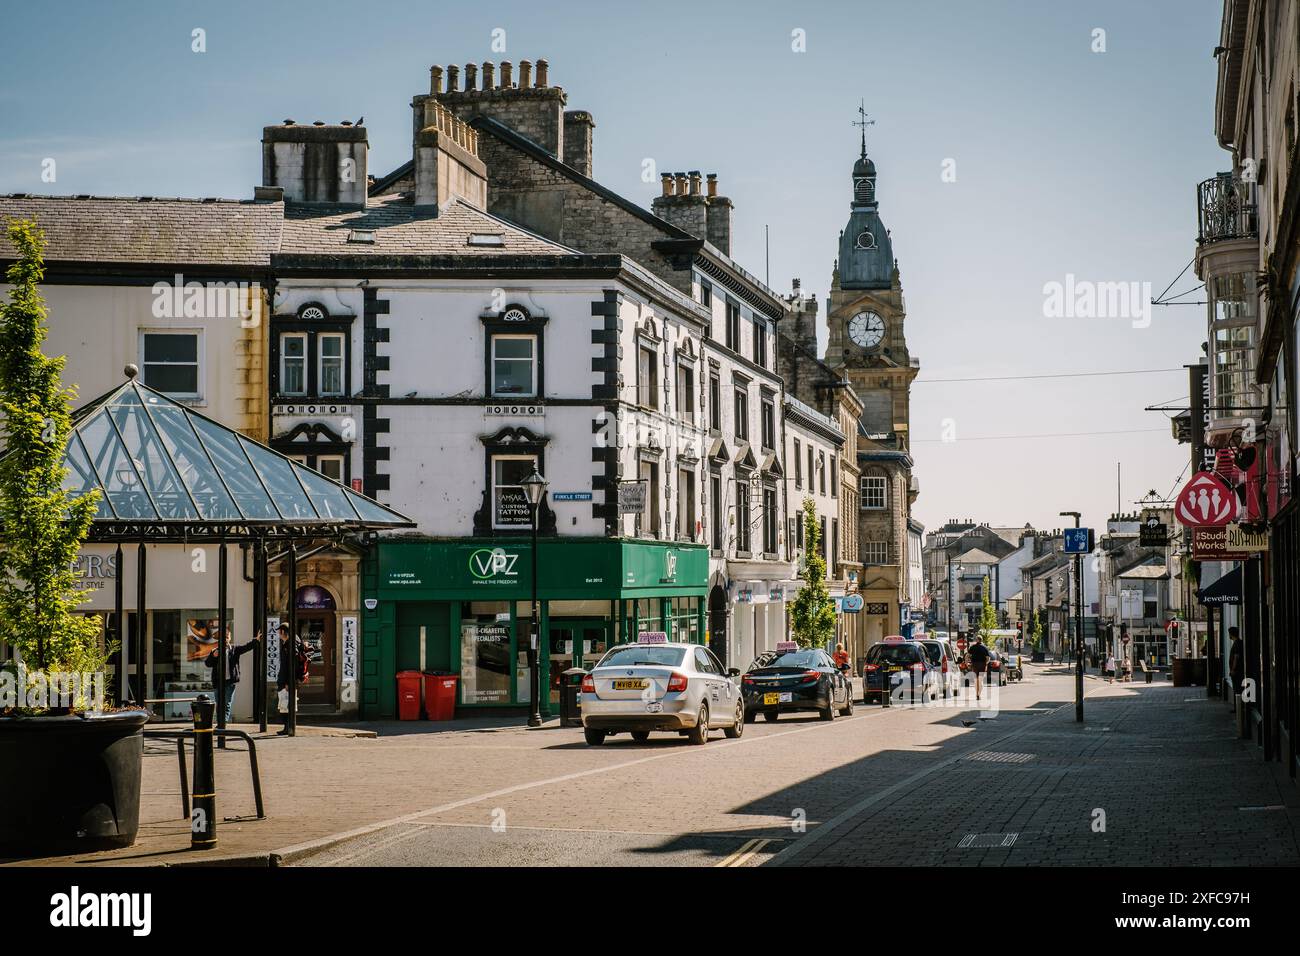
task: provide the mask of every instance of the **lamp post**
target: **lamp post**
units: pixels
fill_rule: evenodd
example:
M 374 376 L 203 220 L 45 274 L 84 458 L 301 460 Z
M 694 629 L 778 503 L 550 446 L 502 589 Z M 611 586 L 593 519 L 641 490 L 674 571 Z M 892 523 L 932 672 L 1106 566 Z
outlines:
M 1082 602 L 1083 597 L 1082 562 L 1082 554 L 1075 554 L 1075 595 L 1073 600 L 1075 609 L 1076 699 L 1075 705 L 1076 715 L 1076 722 L 1083 722 L 1083 625 Z M 1073 517 L 1075 529 L 1080 527 L 1081 512 L 1076 511 L 1063 511 L 1058 514 L 1067 517 Z
M 539 647 L 540 633 L 540 617 L 537 582 L 537 570 L 539 562 L 538 547 L 538 511 L 545 494 L 548 483 L 535 466 L 533 471 L 521 484 L 530 507 L 532 548 L 532 583 L 530 639 L 528 652 L 531 708 L 528 723 L 529 728 L 541 726 L 540 703 Z

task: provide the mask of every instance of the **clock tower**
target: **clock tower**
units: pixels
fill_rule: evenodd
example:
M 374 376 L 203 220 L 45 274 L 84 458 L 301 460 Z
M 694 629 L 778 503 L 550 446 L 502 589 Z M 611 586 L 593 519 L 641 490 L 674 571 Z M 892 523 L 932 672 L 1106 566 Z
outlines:
M 848 221 L 840 236 L 827 313 L 828 331 L 827 364 L 851 385 L 863 404 L 858 453 L 862 479 L 859 518 L 859 545 L 863 568 L 860 587 L 866 605 L 880 613 L 865 619 L 867 645 L 889 634 L 910 634 L 909 600 L 908 583 L 908 531 L 911 505 L 919 491 L 912 477 L 909 431 L 910 387 L 919 370 L 919 361 L 910 355 L 905 336 L 905 305 L 891 238 L 879 215 L 876 166 L 866 151 L 865 130 L 870 123 L 861 107 L 862 149 L 852 171 L 852 196 Z

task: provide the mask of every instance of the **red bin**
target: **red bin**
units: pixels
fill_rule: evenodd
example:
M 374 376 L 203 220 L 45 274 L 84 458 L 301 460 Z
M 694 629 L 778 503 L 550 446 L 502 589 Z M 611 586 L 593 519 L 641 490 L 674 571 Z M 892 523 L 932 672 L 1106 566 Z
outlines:
M 399 720 L 419 720 L 421 712 L 421 685 L 422 673 L 417 670 L 408 670 L 396 673 Z
M 453 719 L 457 696 L 458 676 L 442 674 L 424 674 L 427 719 L 433 721 L 448 721 Z

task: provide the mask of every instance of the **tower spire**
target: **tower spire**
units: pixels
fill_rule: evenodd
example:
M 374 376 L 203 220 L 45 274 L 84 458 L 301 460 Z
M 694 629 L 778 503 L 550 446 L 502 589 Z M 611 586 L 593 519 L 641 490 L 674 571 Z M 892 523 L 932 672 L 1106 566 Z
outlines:
M 868 120 L 864 100 L 860 100 L 860 104 L 857 111 L 859 114 L 859 120 L 853 121 L 852 125 L 861 127 L 861 158 L 865 158 L 867 154 L 866 152 L 865 133 L 866 127 L 870 125 L 874 125 L 875 120 Z

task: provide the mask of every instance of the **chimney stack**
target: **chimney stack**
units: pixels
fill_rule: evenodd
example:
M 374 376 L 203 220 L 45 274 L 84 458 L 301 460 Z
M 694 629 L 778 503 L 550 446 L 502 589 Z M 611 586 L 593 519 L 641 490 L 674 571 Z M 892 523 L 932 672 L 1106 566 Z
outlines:
M 707 240 L 720 251 L 729 256 L 731 252 L 732 219 L 733 205 L 731 199 L 717 194 L 717 174 L 709 174 L 708 180 L 707 215 Z
M 590 179 L 592 175 L 592 159 L 594 120 L 589 112 L 580 110 L 565 112 L 563 116 L 563 161 Z
M 331 203 L 362 207 L 366 205 L 368 177 L 368 141 L 365 127 L 349 125 L 326 125 L 320 121 L 304 127 L 287 120 L 283 125 L 264 127 L 262 143 L 263 170 L 262 183 L 263 187 L 282 187 L 286 203 Z
M 419 211 L 433 215 L 450 200 L 460 198 L 481 209 L 487 209 L 487 168 L 478 155 L 478 133 L 437 100 L 429 98 L 421 102 L 417 99 L 417 105 L 423 115 L 413 143 L 414 163 L 414 204 Z
M 590 176 L 592 130 L 594 126 L 589 113 L 575 110 L 572 116 L 565 115 L 566 96 L 561 88 L 549 86 L 547 60 L 534 61 L 518 60 L 518 84 L 514 83 L 514 70 L 511 62 L 500 62 L 500 84 L 496 82 L 496 63 L 489 61 L 479 64 L 465 63 L 463 88 L 458 88 L 459 69 L 453 66 L 447 66 L 448 83 L 439 100 L 466 123 L 478 116 L 490 117 L 540 146 L 556 158 Z M 412 103 L 416 119 L 416 134 L 426 126 L 422 96 L 416 96 Z M 566 127 L 571 130 L 572 142 L 566 150 Z

